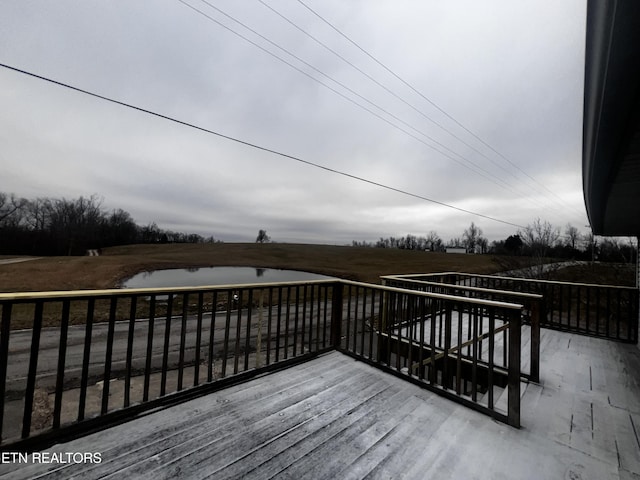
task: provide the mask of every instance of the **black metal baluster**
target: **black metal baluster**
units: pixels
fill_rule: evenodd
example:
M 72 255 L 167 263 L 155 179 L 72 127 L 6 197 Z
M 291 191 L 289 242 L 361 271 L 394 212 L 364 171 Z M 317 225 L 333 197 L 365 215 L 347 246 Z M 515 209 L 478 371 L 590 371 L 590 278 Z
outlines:
M 201 345 L 202 337 L 203 319 L 204 299 L 204 295 L 202 291 L 198 293 L 197 309 L 196 332 L 195 359 L 194 357 L 194 374 L 193 385 L 194 387 L 199 385 L 200 366 L 201 358 Z
M 350 321 L 352 317 L 351 312 L 351 300 L 352 296 L 351 291 L 352 286 L 348 284 L 347 289 L 347 309 L 346 316 L 347 322 L 351 322 Z M 345 338 L 345 344 L 348 351 L 349 348 L 350 340 L 351 336 L 351 332 L 350 323 L 347 323 L 346 333 Z
M 591 305 L 591 293 L 590 293 L 592 289 L 591 287 L 586 287 L 586 308 L 585 306 L 586 315 L 585 313 L 586 319 L 586 332 L 591 334 L 590 329 Z
M 241 289 L 238 293 L 238 303 L 236 319 L 235 345 L 234 350 L 234 374 L 237 374 L 239 370 L 240 342 L 241 340 L 241 329 L 242 325 L 241 320 L 241 304 L 243 296 L 243 292 Z
M 248 371 L 249 367 L 250 342 L 251 336 L 251 329 L 252 321 L 251 323 L 252 311 L 253 293 L 253 289 L 249 289 L 248 294 L 248 299 L 247 316 L 245 349 L 244 364 L 244 371 Z M 256 348 L 256 355 L 259 355 L 259 353 Z
M 478 342 L 478 337 L 481 331 L 479 333 L 479 319 L 482 313 L 482 309 L 478 306 L 472 308 L 473 322 L 473 332 L 472 355 L 472 373 L 471 377 L 472 389 L 471 396 L 473 402 L 477 402 L 478 385 L 477 370 L 479 353 Z
M 581 327 L 580 323 L 581 317 L 581 310 L 580 306 L 581 302 L 581 296 L 582 287 L 578 285 L 577 287 L 576 285 L 577 292 L 577 296 L 576 317 L 576 331 L 580 332 L 580 331 L 584 330 Z
M 101 415 L 107 414 L 109 403 L 109 398 L 112 361 L 114 337 L 115 331 L 115 321 L 117 305 L 117 297 L 113 296 L 110 300 L 109 322 L 107 336 L 107 340 L 105 360 L 105 366 L 103 384 L 101 411 Z
M 180 338 L 179 354 L 178 367 L 178 378 L 177 391 L 181 391 L 183 387 L 184 365 L 185 359 L 186 337 L 187 324 L 188 310 L 188 300 L 189 294 L 184 292 L 182 299 L 181 331 Z
M 369 354 L 368 356 L 369 360 L 372 360 L 374 356 L 374 336 L 376 329 L 374 324 L 376 317 L 376 308 L 375 310 L 376 302 L 376 290 L 371 287 L 371 307 L 369 331 Z M 378 322 L 378 329 L 380 326 Z
M 621 339 L 620 333 L 621 323 L 621 289 L 618 288 L 616 294 L 617 292 L 616 299 L 617 310 L 616 321 L 616 339 Z
M 32 339 L 26 388 L 25 395 L 25 399 L 22 434 L 23 439 L 28 437 L 30 433 L 32 412 L 35 388 L 40 338 L 42 325 L 43 309 L 43 304 L 42 300 L 36 300 L 35 307 L 32 335 Z
M 231 303 L 233 299 L 233 295 L 230 289 L 227 293 L 226 309 L 225 330 L 223 349 L 222 368 L 221 375 L 222 379 L 226 377 L 226 372 L 229 349 L 230 334 L 231 322 Z
M 413 353 L 414 325 L 415 324 L 414 320 L 413 297 L 406 294 L 407 302 L 406 314 L 407 322 L 407 330 L 408 352 L 405 358 L 405 362 L 404 367 L 408 369 L 408 373 L 410 377 L 412 375 Z
M 294 309 L 295 307 L 294 319 L 293 342 L 293 357 L 297 356 L 298 333 L 299 319 L 299 286 L 295 286 L 295 302 Z
M 610 329 L 611 307 L 611 289 L 607 287 L 606 304 L 606 322 L 605 326 L 606 330 L 606 336 L 609 337 L 610 335 Z
M 308 350 L 309 352 L 313 351 L 313 344 L 314 308 L 315 297 L 314 294 L 316 287 L 313 285 L 310 286 L 309 311 L 308 337 Z
M 367 295 L 367 291 L 363 286 L 362 291 L 362 305 L 361 328 L 361 355 L 365 357 L 365 333 L 367 328 L 366 325 L 366 317 Z
M 267 336 L 267 354 L 266 365 L 270 365 L 271 361 L 271 345 L 272 339 L 271 341 L 272 335 L 272 313 L 273 287 L 269 287 L 269 298 L 268 313 Z
M 210 328 L 209 337 L 207 369 L 207 382 L 212 382 L 214 378 L 214 374 L 215 340 L 215 330 L 217 319 L 217 301 L 218 293 L 216 289 L 212 293 L 212 302 Z
M 278 289 L 278 302 L 277 313 L 276 336 L 276 350 L 275 361 L 278 362 L 280 354 L 281 328 L 282 306 L 282 289 L 281 285 Z
M 148 401 L 149 397 L 150 379 L 152 367 L 153 345 L 155 319 L 156 299 L 156 295 L 151 295 L 150 301 L 148 326 L 146 351 L 145 374 L 143 390 L 143 402 Z
M 135 331 L 135 327 L 137 304 L 137 296 L 132 296 L 130 300 L 130 310 L 127 343 L 126 359 L 125 366 L 124 401 L 124 408 L 128 407 L 130 404 L 130 394 L 132 370 L 132 364 L 133 346 Z
M 324 289 L 324 307 L 323 320 L 322 347 L 326 349 L 327 343 L 327 334 L 326 336 L 328 325 L 328 297 L 329 289 L 325 284 Z
M 67 344 L 70 306 L 70 299 L 64 299 L 62 305 L 62 310 L 60 330 L 60 338 L 58 352 L 58 359 L 56 385 L 54 406 L 53 419 L 53 428 L 57 430 L 60 426 L 60 422 L 64 384 L 65 365 Z
M 462 315 L 463 305 L 460 305 L 458 312 L 457 339 L 457 343 L 456 348 L 457 348 L 456 369 L 456 394 L 461 395 L 462 368 L 462 349 L 463 351 L 462 342 L 463 344 L 462 338 L 463 322 Z
M 494 382 L 493 378 L 494 370 L 494 360 L 495 342 L 494 338 L 495 334 L 495 307 L 489 307 L 489 340 L 489 344 L 488 351 L 489 349 L 487 384 L 488 382 L 488 408 L 492 411 L 494 408 Z
M 0 445 L 3 437 L 4 408 L 6 387 L 6 379 L 8 362 L 9 346 L 10 328 L 12 308 L 13 304 L 8 302 L 2 302 L 2 313 L 0 329 Z
M 170 340 L 170 334 L 172 317 L 173 299 L 173 294 L 169 294 L 167 301 L 167 308 L 165 325 L 162 367 L 161 378 L 160 397 L 164 396 L 166 393 L 166 385 L 168 369 L 168 363 Z
M 352 350 L 354 354 L 357 354 L 357 344 L 358 322 L 358 311 L 359 287 L 355 286 L 355 298 L 353 318 L 352 318 L 348 314 L 347 318 L 347 322 L 353 321 L 354 332 L 353 333 L 353 348 Z M 350 305 L 353 299 L 352 296 L 352 291 L 349 287 L 349 297 L 348 301 Z M 348 342 L 347 347 L 348 349 Z M 348 331 L 348 325 L 347 328 Z
M 430 371 L 429 379 L 429 383 L 433 385 L 437 383 L 437 376 L 436 353 L 436 327 L 435 323 L 436 317 L 437 312 L 439 312 L 439 304 L 441 300 L 432 299 L 431 302 L 430 334 L 430 350 L 431 356 L 429 373 Z

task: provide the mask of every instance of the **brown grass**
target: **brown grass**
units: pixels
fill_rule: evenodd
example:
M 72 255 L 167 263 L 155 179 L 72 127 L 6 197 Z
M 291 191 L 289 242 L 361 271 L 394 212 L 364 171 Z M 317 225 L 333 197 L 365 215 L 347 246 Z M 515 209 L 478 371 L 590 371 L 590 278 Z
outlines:
M 632 264 L 601 263 L 596 262 L 564 268 L 552 273 L 550 280 L 563 281 L 577 283 L 591 283 L 604 285 L 635 286 L 636 265 Z
M 491 273 L 499 270 L 499 266 L 491 255 L 469 255 L 340 246 L 289 244 L 222 243 L 212 244 L 132 245 L 106 249 L 100 257 L 47 257 L 26 262 L 0 265 L 0 292 L 39 291 L 116 288 L 125 280 L 135 274 L 144 271 L 173 268 L 222 266 L 244 266 L 300 270 L 378 284 L 380 275 L 408 273 L 427 273 L 445 271 L 463 271 L 473 273 Z

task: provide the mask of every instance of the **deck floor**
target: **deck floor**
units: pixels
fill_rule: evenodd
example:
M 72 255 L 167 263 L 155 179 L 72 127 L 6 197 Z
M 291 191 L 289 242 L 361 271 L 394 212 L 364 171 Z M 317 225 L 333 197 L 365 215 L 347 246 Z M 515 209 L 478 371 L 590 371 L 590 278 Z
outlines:
M 640 352 L 636 347 L 578 335 L 544 330 L 542 338 L 541 384 L 523 384 L 522 429 L 517 430 L 335 351 L 309 362 L 175 406 L 51 449 L 50 452 L 99 452 L 103 461 L 98 464 L 0 464 L 0 478 L 177 478 L 269 478 L 358 479 L 362 478 L 595 479 L 640 479 Z

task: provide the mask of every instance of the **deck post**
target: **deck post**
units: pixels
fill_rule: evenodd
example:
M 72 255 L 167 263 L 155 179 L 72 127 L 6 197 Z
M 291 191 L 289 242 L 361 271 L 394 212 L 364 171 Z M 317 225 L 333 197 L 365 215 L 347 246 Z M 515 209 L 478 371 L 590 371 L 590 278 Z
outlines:
M 636 239 L 636 280 L 635 284 L 636 288 L 635 297 L 636 313 L 636 317 L 633 321 L 635 322 L 633 336 L 633 340 L 640 350 L 639 332 L 640 330 L 640 235 Z
M 520 393 L 521 347 L 521 310 L 513 310 L 509 315 L 509 353 L 508 380 L 508 418 L 507 423 L 513 427 L 520 428 Z
M 531 316 L 530 327 L 531 344 L 530 357 L 530 380 L 537 383 L 540 381 L 540 327 L 541 299 L 531 300 L 531 308 L 530 312 Z
M 343 316 L 343 285 L 339 282 L 333 283 L 332 292 L 331 325 L 330 330 L 330 341 L 333 348 L 339 348 L 341 345 L 341 331 Z

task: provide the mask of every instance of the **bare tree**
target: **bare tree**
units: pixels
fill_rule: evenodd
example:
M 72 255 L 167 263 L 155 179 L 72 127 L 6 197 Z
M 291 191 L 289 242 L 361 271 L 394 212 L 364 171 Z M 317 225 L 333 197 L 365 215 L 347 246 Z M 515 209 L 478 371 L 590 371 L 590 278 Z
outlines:
M 469 253 L 475 253 L 475 252 L 483 233 L 481 229 L 472 222 L 469 228 L 464 231 L 463 236 L 463 244 L 466 248 Z
M 13 194 L 8 195 L 4 193 L 0 192 L 0 226 L 5 225 L 9 223 L 16 224 L 20 223 L 20 218 L 18 218 L 21 211 L 26 205 L 27 201 L 23 198 L 18 198 Z
M 101 228 L 104 218 L 104 214 L 101 208 L 101 201 L 95 194 L 88 198 L 80 197 L 76 200 L 69 200 L 63 199 L 52 202 L 50 214 L 50 229 L 59 249 L 70 255 L 84 252 L 88 248 L 95 248 L 100 239 Z
M 427 235 L 426 240 L 426 247 L 432 251 L 438 251 L 442 250 L 442 240 L 437 233 L 432 229 Z
M 523 246 L 527 254 L 532 257 L 533 261 L 530 270 L 532 271 L 526 274 L 535 277 L 541 277 L 545 270 L 543 266 L 548 255 L 552 247 L 556 245 L 560 236 L 560 229 L 552 226 L 548 221 L 542 221 L 538 217 L 534 222 L 523 229 L 518 231 L 518 235 L 522 241 Z
M 565 228 L 565 233 L 567 241 L 567 245 L 573 250 L 575 250 L 577 244 L 580 239 L 580 233 L 576 226 L 572 226 L 569 222 Z
M 271 239 L 267 234 L 266 230 L 260 229 L 258 235 L 256 239 L 256 243 L 266 243 L 270 242 Z
M 518 232 L 523 244 L 533 255 L 543 257 L 547 255 L 549 251 L 557 242 L 560 236 L 559 228 L 553 226 L 547 221 L 542 221 L 538 217 L 533 223 L 529 225 L 523 230 Z
M 488 239 L 484 237 L 480 237 L 478 240 L 478 246 L 480 247 L 481 251 L 482 255 L 483 254 L 487 253 L 488 249 Z

